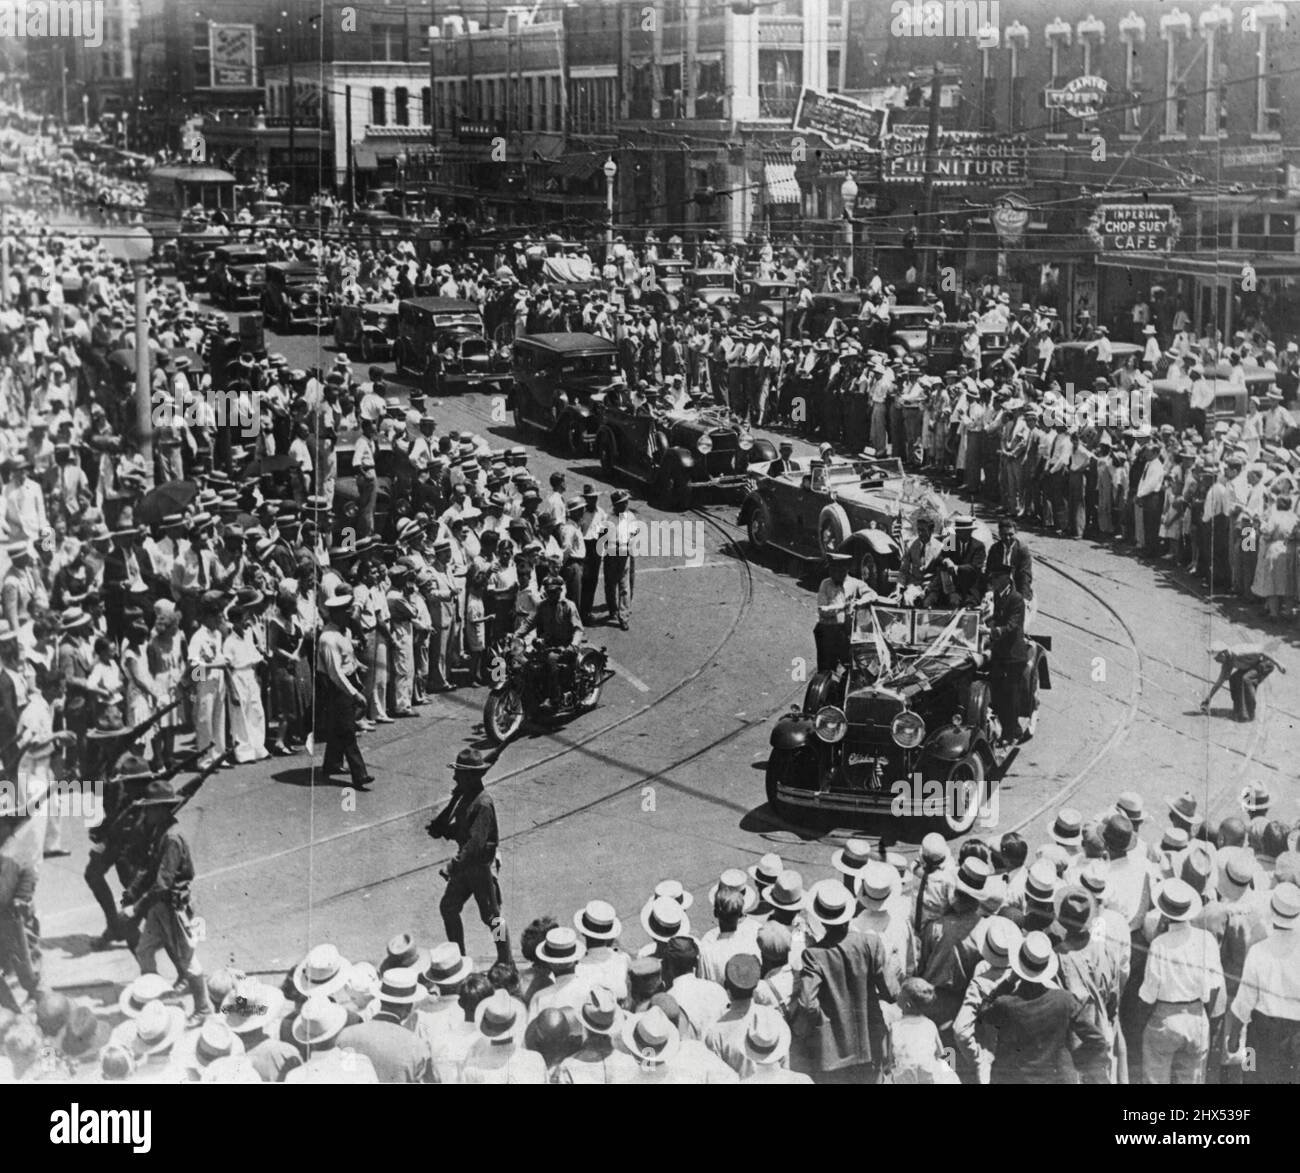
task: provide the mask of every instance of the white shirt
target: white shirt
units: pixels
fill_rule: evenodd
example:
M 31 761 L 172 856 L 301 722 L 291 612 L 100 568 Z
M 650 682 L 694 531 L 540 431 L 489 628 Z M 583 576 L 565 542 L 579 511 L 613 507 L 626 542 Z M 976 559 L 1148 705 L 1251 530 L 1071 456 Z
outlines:
M 1248 1023 L 1255 1012 L 1271 1017 L 1300 1022 L 1300 931 L 1274 929 L 1269 937 L 1251 947 L 1246 956 L 1241 982 L 1231 1007 L 1232 1014 L 1241 1021 Z
M 1215 990 L 1224 988 L 1224 979 L 1218 943 L 1210 933 L 1184 922 L 1174 924 L 1151 943 L 1145 974 L 1139 993 L 1143 1002 L 1210 1002 Z

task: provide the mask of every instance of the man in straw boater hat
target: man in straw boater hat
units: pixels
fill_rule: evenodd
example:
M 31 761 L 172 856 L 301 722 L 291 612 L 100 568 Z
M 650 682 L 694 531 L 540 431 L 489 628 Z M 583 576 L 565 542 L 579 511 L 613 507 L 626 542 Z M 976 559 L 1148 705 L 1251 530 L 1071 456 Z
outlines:
M 381 1083 L 419 1084 L 440 1082 L 427 1041 L 414 1030 L 414 1006 L 426 998 L 426 992 L 421 985 L 419 971 L 413 967 L 390 967 L 381 974 L 380 1011 L 370 1019 L 348 1025 L 338 1036 L 338 1047 L 355 1051 L 371 1060 Z
M 1105 1036 L 1094 1020 L 1094 1011 L 1056 983 L 1060 963 L 1049 935 L 1035 930 L 1026 935 L 1008 962 L 1014 982 L 998 984 L 976 1015 L 977 1023 L 998 1033 L 990 1074 L 992 1085 L 1074 1083 L 1103 1084 L 1109 1082 L 1108 1053 Z
M 491 930 L 499 961 L 512 961 L 509 932 L 502 911 L 502 897 L 498 876 L 500 864 L 497 854 L 499 834 L 494 802 L 484 788 L 484 776 L 491 766 L 477 750 L 467 749 L 460 752 L 453 766 L 454 790 L 452 800 L 428 827 L 431 837 L 453 839 L 459 845 L 457 855 L 439 871 L 448 883 L 439 906 L 447 937 L 465 955 L 465 939 L 461 911 L 471 898 L 476 900 L 482 921 Z
M 317 643 L 317 676 L 323 695 L 322 712 L 326 737 L 323 771 L 326 776 L 338 773 L 344 763 L 348 766 L 352 787 L 365 790 L 375 779 L 368 772 L 357 741 L 358 711 L 364 712 L 367 697 L 355 682 L 358 665 L 353 643 L 347 629 L 349 616 L 353 605 L 353 593 L 345 587 L 337 586 L 323 599 L 327 621 Z
M 149 844 L 148 862 L 122 897 L 122 918 L 141 921 L 140 937 L 134 952 L 143 974 L 156 973 L 156 952 L 163 948 L 193 997 L 192 1019 L 196 1024 L 213 1011 L 201 965 L 195 953 L 195 944 L 201 936 L 201 926 L 194 916 L 190 890 L 196 873 L 190 848 L 176 821 L 175 812 L 184 799 L 178 798 L 169 782 L 157 780 L 150 782 L 136 804 L 143 816 L 143 833 Z
M 1267 938 L 1253 945 L 1246 955 L 1240 984 L 1231 1003 L 1227 1039 L 1227 1062 L 1239 1065 L 1244 1061 L 1244 1043 L 1248 1043 L 1255 1060 L 1253 1071 L 1245 1073 L 1245 1081 L 1252 1084 L 1300 1083 L 1300 997 L 1296 988 L 1300 978 L 1300 887 L 1290 882 L 1281 882 L 1272 889 L 1269 899 L 1270 932 Z
M 898 988 L 890 974 L 880 938 L 848 931 L 856 905 L 847 887 L 840 880 L 823 880 L 812 887 L 806 898 L 806 913 L 821 933 L 820 940 L 803 948 L 801 977 L 796 988 L 791 1025 L 796 1040 L 790 1067 L 808 1074 L 818 1083 L 872 1083 L 885 1054 L 885 1027 L 880 1003 L 895 1001 Z
M 1210 933 L 1191 924 L 1203 908 L 1202 899 L 1189 882 L 1176 878 L 1163 882 L 1154 901 L 1162 927 L 1151 943 L 1139 992 L 1143 1005 L 1150 1008 L 1142 1032 L 1142 1082 L 1159 1085 L 1201 1083 L 1204 1079 L 1210 1043 L 1209 1009 L 1216 997 L 1221 997 L 1225 985 L 1218 944 Z

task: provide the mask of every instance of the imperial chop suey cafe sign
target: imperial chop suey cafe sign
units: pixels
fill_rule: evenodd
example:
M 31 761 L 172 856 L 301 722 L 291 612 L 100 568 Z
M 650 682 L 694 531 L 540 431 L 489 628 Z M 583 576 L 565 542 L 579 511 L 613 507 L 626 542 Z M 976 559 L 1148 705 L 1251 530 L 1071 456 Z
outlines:
M 1098 205 L 1087 226 L 1087 233 L 1103 253 L 1168 253 L 1172 250 L 1181 233 L 1181 222 L 1172 204 L 1145 202 L 1137 203 L 1110 203 Z

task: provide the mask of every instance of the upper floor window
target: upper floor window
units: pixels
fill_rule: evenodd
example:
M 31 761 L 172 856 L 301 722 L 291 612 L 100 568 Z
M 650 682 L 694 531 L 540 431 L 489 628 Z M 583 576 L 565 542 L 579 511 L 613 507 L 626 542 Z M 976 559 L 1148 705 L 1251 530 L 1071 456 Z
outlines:
M 386 90 L 382 87 L 372 87 L 371 92 L 371 124 L 377 126 L 387 126 L 387 97 Z

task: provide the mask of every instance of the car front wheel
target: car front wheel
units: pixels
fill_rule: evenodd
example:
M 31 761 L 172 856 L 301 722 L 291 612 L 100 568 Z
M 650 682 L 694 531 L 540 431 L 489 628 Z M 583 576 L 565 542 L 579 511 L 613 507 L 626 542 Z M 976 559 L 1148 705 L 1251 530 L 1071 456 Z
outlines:
M 766 549 L 771 539 L 772 526 L 770 511 L 765 502 L 759 501 L 753 508 L 749 517 L 747 530 L 749 542 L 752 550 L 755 554 L 762 554 Z
M 942 834 L 952 837 L 963 835 L 971 830 L 979 816 L 985 795 L 986 785 L 984 760 L 977 750 L 973 750 L 952 764 L 948 773 L 944 796 L 944 812 L 936 821 L 936 829 Z

